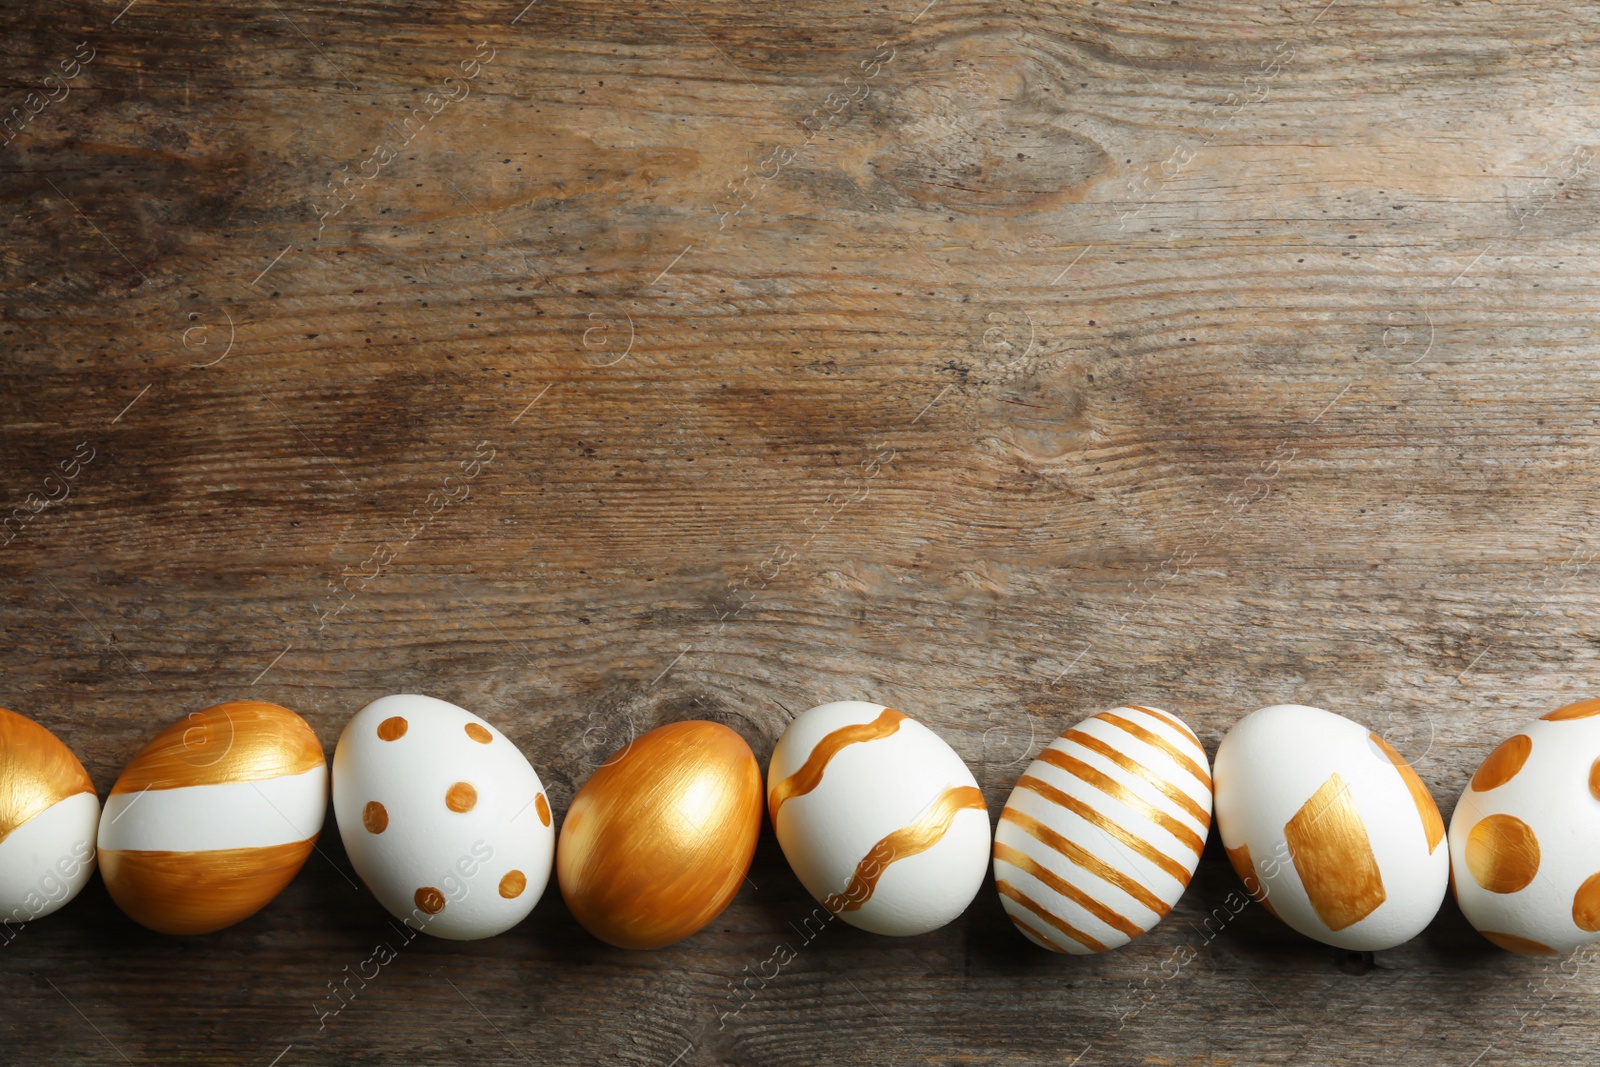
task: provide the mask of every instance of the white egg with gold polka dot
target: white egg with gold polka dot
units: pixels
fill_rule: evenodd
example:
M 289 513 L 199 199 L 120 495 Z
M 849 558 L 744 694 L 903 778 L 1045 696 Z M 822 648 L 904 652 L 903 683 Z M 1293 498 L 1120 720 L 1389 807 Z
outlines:
M 1437 913 L 1445 894 L 1450 869 L 1443 822 L 1430 792 L 1406 760 L 1380 736 L 1356 722 L 1317 707 L 1276 705 L 1258 710 L 1237 723 L 1219 744 L 1214 763 L 1215 819 L 1226 853 L 1251 895 L 1288 926 L 1323 943 L 1350 950 L 1371 951 L 1392 948 L 1419 934 Z
M 1178 718 L 1160 709 L 1128 705 L 1097 714 L 1072 727 L 1043 750 L 1021 777 L 1003 809 L 995 834 L 993 870 L 1003 907 L 1019 931 L 1034 943 L 1059 953 L 1086 954 L 1117 948 L 1153 928 L 1178 901 L 1199 863 L 1210 825 L 1212 790 L 1206 753 L 1194 733 Z
M 1529 724 L 1497 746 L 1481 763 L 1458 802 L 1449 829 L 1453 889 L 1463 915 L 1486 939 L 1506 950 L 1531 955 L 1558 956 L 1600 939 L 1600 698 L 1568 704 Z
M 346 852 L 363 882 L 386 909 L 415 929 L 450 940 L 472 940 L 501 934 L 527 916 L 542 895 L 552 870 L 555 837 L 550 806 L 540 779 L 522 753 L 497 728 L 452 703 L 421 695 L 391 695 L 370 703 L 351 719 L 340 737 L 333 760 L 333 806 Z

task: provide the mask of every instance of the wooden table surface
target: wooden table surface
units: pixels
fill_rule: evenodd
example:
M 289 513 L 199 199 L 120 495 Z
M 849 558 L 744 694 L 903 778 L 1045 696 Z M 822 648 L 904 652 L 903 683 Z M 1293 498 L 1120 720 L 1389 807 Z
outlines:
M 748 3 L 483 0 L 423 5 L 380 0 L 73 0 L 7 4 L 0 14 L 3 388 L 0 703 L 40 720 L 78 752 L 103 794 L 143 740 L 193 709 L 250 696 L 297 709 L 331 749 L 346 718 L 380 694 L 420 691 L 490 719 L 529 754 L 560 816 L 590 770 L 633 732 L 696 716 L 733 725 L 764 761 L 789 717 L 827 699 L 870 698 L 921 718 L 968 760 L 995 816 L 1029 756 L 1079 717 L 1130 700 L 1183 714 L 1211 750 L 1238 717 L 1270 702 L 1314 703 L 1367 723 L 1413 760 L 1447 817 L 1477 762 L 1521 722 L 1595 691 L 1597 449 L 1595 115 L 1600 9 L 1591 4 L 1041 0 Z M 99 884 L 0 948 L 0 1062 L 38 1064 L 1399 1064 L 1559 1064 L 1593 1059 L 1596 967 L 1510 956 L 1478 938 L 1451 903 L 1413 943 L 1372 956 L 1337 952 L 1294 935 L 1257 907 L 1206 923 L 1238 884 L 1214 837 L 1183 903 L 1148 937 L 1100 958 L 1055 958 L 1018 938 L 988 885 L 959 922 L 904 941 L 832 925 L 736 1013 L 732 984 L 758 972 L 813 906 L 766 829 L 748 885 L 712 928 L 661 952 L 624 953 L 590 939 L 551 889 L 525 924 L 478 944 L 418 938 L 334 1017 L 329 990 L 396 932 L 354 879 L 330 818 L 320 852 L 273 906 L 222 934 L 173 940 L 125 920 Z

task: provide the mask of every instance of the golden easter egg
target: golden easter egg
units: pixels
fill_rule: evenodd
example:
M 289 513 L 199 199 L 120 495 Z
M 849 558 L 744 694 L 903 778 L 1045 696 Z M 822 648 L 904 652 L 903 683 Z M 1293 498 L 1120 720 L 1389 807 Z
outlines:
M 88 881 L 95 865 L 94 841 L 101 808 L 92 782 L 76 756 L 46 728 L 21 715 L 0 708 L 0 929 L 9 933 L 11 927 L 51 913 L 72 899 Z
M 113 787 L 99 825 L 99 862 L 109 894 L 127 915 L 148 928 L 170 934 L 207 934 L 243 920 L 267 904 L 293 879 L 313 849 L 325 815 L 328 792 L 327 766 L 319 740 L 306 722 L 292 711 L 266 702 L 249 700 L 221 704 L 189 715 L 157 735 L 135 755 Z
M 656 949 L 694 934 L 722 912 L 735 895 L 750 867 L 760 829 L 763 802 L 761 773 L 754 754 L 738 733 L 715 722 L 689 721 L 665 725 L 636 738 L 597 769 L 573 799 L 560 832 L 556 862 L 559 884 L 566 904 L 580 924 L 601 940 L 623 948 Z

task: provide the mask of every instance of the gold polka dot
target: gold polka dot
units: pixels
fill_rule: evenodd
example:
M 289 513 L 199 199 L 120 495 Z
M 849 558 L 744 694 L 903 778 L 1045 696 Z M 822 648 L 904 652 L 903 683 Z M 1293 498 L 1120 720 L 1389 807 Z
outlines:
M 1591 717 L 1600 714 L 1600 699 L 1589 699 L 1569 704 L 1564 706 L 1543 716 L 1542 719 L 1548 721 L 1561 721 Z
M 1486 931 L 1478 931 L 1488 940 L 1502 949 L 1527 955 L 1550 956 L 1561 955 L 1557 950 L 1537 941 L 1515 935 Z
M 387 741 L 397 740 L 406 734 L 409 725 L 405 718 L 398 716 L 394 716 L 382 721 L 377 728 L 377 734 L 380 739 Z
M 442 893 L 438 889 L 430 887 L 418 888 L 414 895 L 415 904 L 421 910 L 430 915 L 439 913 L 445 906 L 446 901 Z
M 545 795 L 541 793 L 536 796 L 535 806 L 542 824 L 547 827 L 551 825 L 551 811 Z
M 379 834 L 384 832 L 388 824 L 388 817 L 385 807 L 380 803 L 373 800 L 365 804 L 362 814 L 362 821 L 364 826 L 370 833 Z
M 480 724 L 474 723 L 467 723 L 464 728 L 467 736 L 477 743 L 488 745 L 492 740 L 492 736 L 490 732 Z
M 473 786 L 466 782 L 457 782 L 450 787 L 446 795 L 446 805 L 452 811 L 459 813 L 464 813 L 473 809 L 477 801 L 477 792 Z
M 526 877 L 520 870 L 510 870 L 499 882 L 499 893 L 504 898 L 513 899 L 521 895 L 525 889 L 527 881 Z
M 1531 882 L 1537 873 L 1540 861 L 1540 849 L 1535 835 L 1527 824 L 1512 816 L 1496 813 L 1485 818 L 1471 828 L 1464 851 L 1466 866 L 1479 885 L 1490 892 L 1509 893 L 1521 890 Z
M 1600 799 L 1600 758 L 1597 758 L 1591 765 L 1589 776 L 1589 789 L 1591 793 L 1596 799 Z
M 1532 740 L 1526 735 L 1518 734 L 1501 743 L 1482 763 L 1471 780 L 1471 789 L 1480 792 L 1486 792 L 1509 782 L 1522 768 L 1531 752 Z
M 1586 879 L 1575 894 L 1572 910 L 1573 921 L 1581 929 L 1588 932 L 1600 932 L 1600 874 L 1595 874 Z

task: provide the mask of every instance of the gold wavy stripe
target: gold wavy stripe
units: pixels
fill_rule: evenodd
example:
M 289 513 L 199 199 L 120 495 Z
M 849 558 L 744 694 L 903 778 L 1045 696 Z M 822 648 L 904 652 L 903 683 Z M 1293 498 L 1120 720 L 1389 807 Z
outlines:
M 95 793 L 93 784 L 78 758 L 49 730 L 25 716 L 0 708 L 0 767 L 5 769 L 0 776 L 0 841 L 4 840 L 11 832 L 58 802 L 79 793 Z
M 981 792 L 974 786 L 949 787 L 932 803 L 914 823 L 893 832 L 881 839 L 859 863 L 843 895 L 843 904 L 830 910 L 838 912 L 857 910 L 869 900 L 885 870 L 896 860 L 919 854 L 934 846 L 946 834 L 956 815 L 963 810 L 987 811 Z
M 1340 931 L 1366 917 L 1386 900 L 1386 890 L 1362 820 L 1342 777 L 1334 772 L 1283 827 L 1292 862 L 1314 910 L 1331 931 Z
M 1209 789 L 1213 788 L 1211 777 L 1205 768 L 1195 762 L 1190 754 L 1166 738 L 1131 721 L 1110 712 L 1103 712 L 1094 717 L 1121 729 L 1146 743 L 1163 751 L 1192 774 Z
M 1066 954 L 1066 950 L 1060 946 L 1056 940 L 1034 926 L 1009 911 L 1004 912 L 1015 926 L 1054 951 Z
M 1076 865 L 1123 891 L 1158 916 L 1164 916 L 1171 908 L 1136 880 L 1113 867 L 1030 816 L 1008 806 L 1002 812 L 1001 819 L 1012 823 L 1042 843 L 1060 853 Z
M 1168 832 L 1199 856 L 1203 852 L 1204 840 L 1190 827 L 1172 815 L 1147 801 L 1125 785 L 1079 759 L 1053 748 L 1047 748 L 1039 754 L 1039 759 L 1093 786 L 1101 792 L 1121 802 Z M 1113 820 L 1096 812 L 1099 820 L 1083 815 L 1114 833 L 1133 835 Z
M 256 781 L 305 773 L 325 762 L 321 744 L 307 723 L 293 711 L 264 701 L 250 700 L 220 704 L 188 715 L 154 737 L 132 759 L 110 792 L 114 794 L 201 785 Z
M 994 845 L 994 859 L 1010 864 L 1044 884 L 1057 893 L 1082 907 L 1104 923 L 1132 938 L 1138 937 L 1144 932 L 1142 928 L 1114 910 L 1104 905 L 1036 861 L 1030 856 L 997 840 Z
M 1063 734 L 1062 738 L 1083 746 L 1113 762 L 1124 770 L 1137 776 L 1156 788 L 1208 830 L 1210 823 L 1209 813 L 1199 805 L 1186 793 L 1169 780 L 1146 767 L 1101 739 L 1078 729 L 1072 729 Z
M 1110 835 L 1156 865 L 1183 884 L 1187 884 L 1190 874 L 1182 865 L 1120 823 L 1081 800 L 1070 796 L 1041 780 L 1025 774 L 1017 784 L 1017 788 L 1026 789 L 1047 800 L 1074 813 Z
M 1108 950 L 1108 946 L 1054 915 L 1006 881 L 997 879 L 996 886 L 999 892 L 1034 914 L 1053 928 L 1061 932 L 1084 946 L 1093 952 L 1103 952 Z
M 769 800 L 769 813 L 775 825 L 777 811 L 788 799 L 808 793 L 819 785 L 828 764 L 839 752 L 850 745 L 885 738 L 895 733 L 908 716 L 885 707 L 874 720 L 868 723 L 845 726 L 826 734 L 814 747 L 802 766 L 772 788 Z
M 1426 786 L 1406 760 L 1381 737 L 1375 733 L 1369 733 L 1369 737 L 1380 749 L 1397 769 L 1411 796 L 1420 818 L 1428 841 L 1430 855 L 1445 838 L 1445 827 L 1435 802 Z
M 315 836 L 305 841 L 276 846 L 194 852 L 99 850 L 98 864 L 110 895 L 127 915 L 148 928 L 166 934 L 189 935 L 209 933 L 237 923 L 264 907 L 292 880 L 310 854 L 316 842 Z

